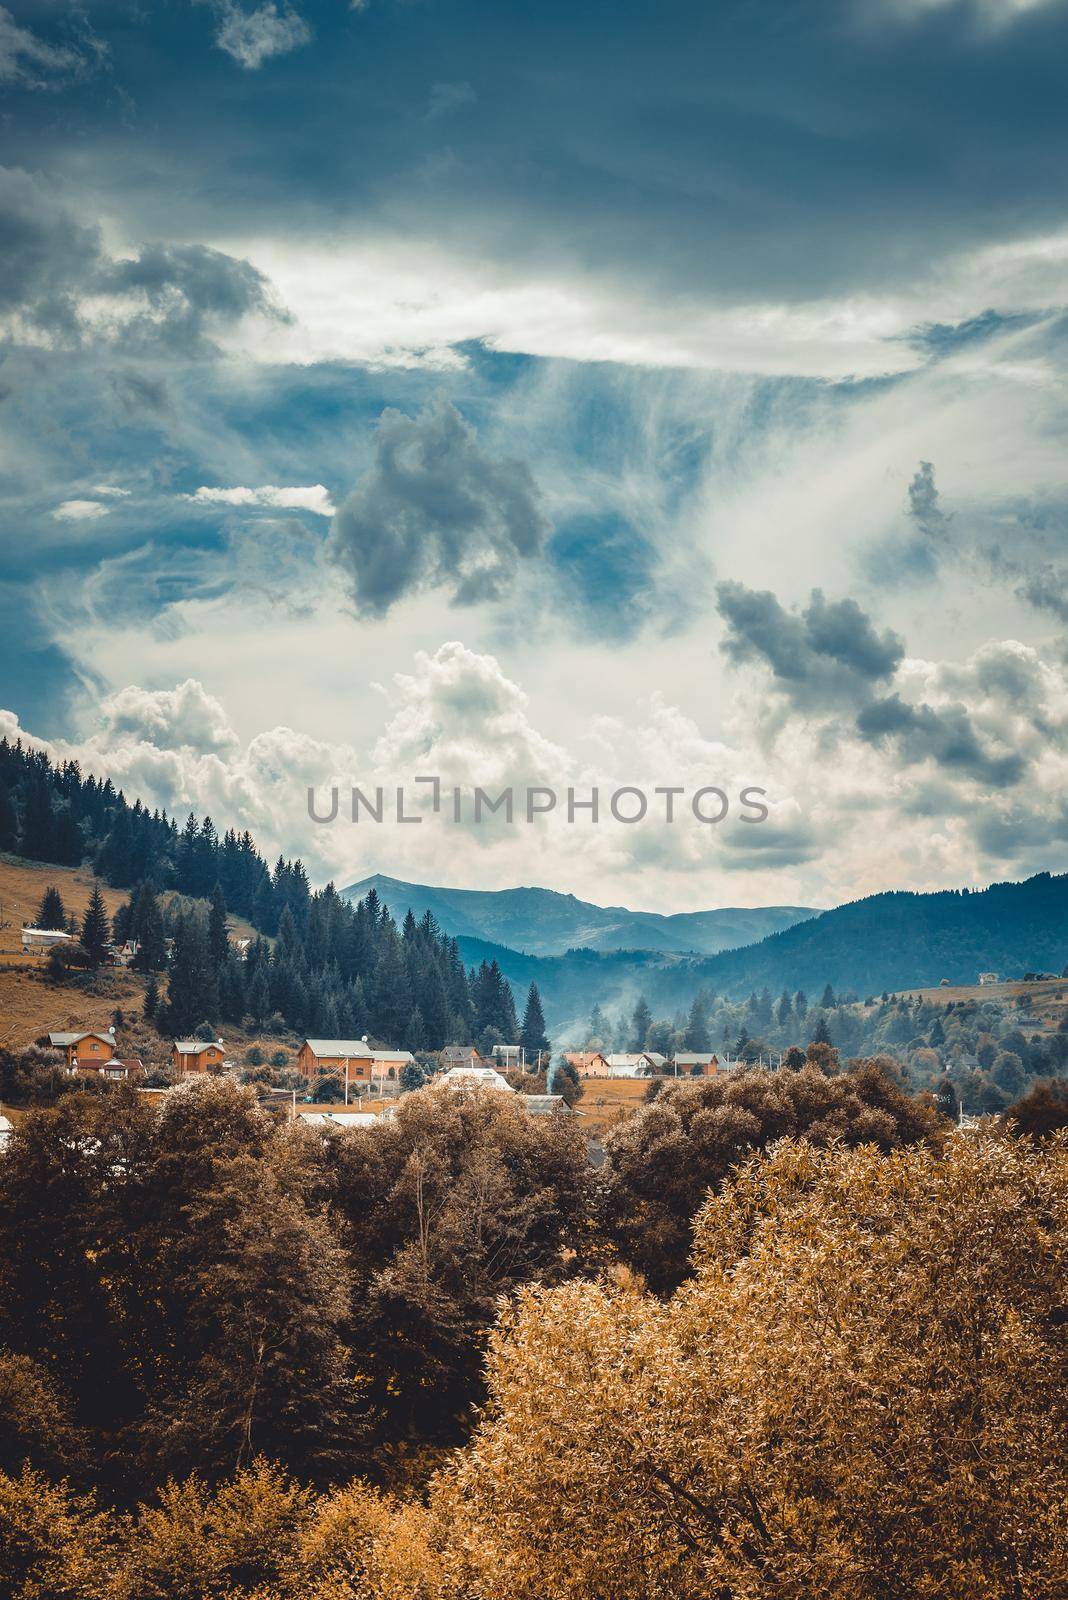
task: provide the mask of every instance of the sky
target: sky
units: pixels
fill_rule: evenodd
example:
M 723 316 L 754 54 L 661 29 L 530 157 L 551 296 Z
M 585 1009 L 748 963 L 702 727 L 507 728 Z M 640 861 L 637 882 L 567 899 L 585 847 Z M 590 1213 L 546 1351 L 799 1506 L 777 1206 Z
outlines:
M 764 904 L 830 905 L 888 888 L 937 889 L 1068 870 L 1068 98 L 1063 91 L 1068 5 L 1059 0 L 769 0 L 764 4 L 467 0 L 14 0 L 0 17 L 0 731 L 80 762 L 153 805 L 251 829 L 266 852 L 302 855 L 316 884 L 382 872 L 416 881 L 487 889 L 534 883 L 604 903 L 667 911 Z M 579 819 L 434 816 L 426 787 L 409 791 L 419 826 L 345 821 L 349 788 L 408 786 L 422 773 L 466 788 L 723 788 L 732 803 L 723 821 Z M 746 785 L 765 791 L 768 818 L 747 825 L 735 798 Z M 306 795 L 343 794 L 337 823 L 312 823 Z

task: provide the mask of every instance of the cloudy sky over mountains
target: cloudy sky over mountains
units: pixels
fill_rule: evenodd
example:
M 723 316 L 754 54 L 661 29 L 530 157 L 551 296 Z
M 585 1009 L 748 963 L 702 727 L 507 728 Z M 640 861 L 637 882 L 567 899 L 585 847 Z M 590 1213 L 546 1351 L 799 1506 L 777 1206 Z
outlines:
M 79 758 L 155 804 L 208 811 L 346 881 L 372 871 L 476 887 L 536 882 L 604 901 L 671 910 L 721 903 L 828 903 L 886 887 L 940 887 L 1068 867 L 1068 262 L 1066 6 L 1057 0 L 805 0 L 805 4 L 475 4 L 468 0 L 155 0 L 154 4 L 28 0 L 1 8 L 0 322 L 0 724 Z M 313 827 L 304 808 L 306 784 L 401 782 L 431 770 L 462 784 L 763 786 L 772 811 L 768 823 L 513 826 Z

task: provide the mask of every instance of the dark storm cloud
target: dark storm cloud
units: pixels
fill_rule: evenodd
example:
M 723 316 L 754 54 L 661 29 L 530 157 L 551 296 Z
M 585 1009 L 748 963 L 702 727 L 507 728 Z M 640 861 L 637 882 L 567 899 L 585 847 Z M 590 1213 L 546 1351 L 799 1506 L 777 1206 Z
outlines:
M 938 489 L 936 488 L 934 466 L 930 461 L 921 461 L 908 487 L 909 516 L 923 534 L 935 541 L 945 536 L 950 518 L 942 511 Z
M 249 263 L 202 245 L 148 244 L 131 259 L 113 259 L 104 251 L 98 229 L 81 224 L 43 185 L 25 172 L 0 169 L 0 313 L 20 316 L 28 324 L 58 341 L 74 344 L 88 338 L 105 341 L 120 335 L 125 349 L 172 347 L 185 356 L 211 348 L 209 335 L 253 312 L 282 317 L 265 278 Z M 108 319 L 94 330 L 86 322 L 81 305 L 91 295 L 109 302 Z
M 950 774 L 972 779 L 997 788 L 1009 787 L 1019 782 L 1027 769 L 1027 761 L 1017 754 L 991 752 L 982 745 L 966 706 L 958 705 L 936 709 L 924 703 L 918 706 L 906 703 L 896 693 L 867 704 L 857 715 L 857 730 L 862 738 L 873 745 L 893 748 L 899 759 L 908 764 L 916 764 L 929 760 Z
M 74 86 L 63 120 L 43 115 L 46 96 L 27 97 L 10 139 L 27 164 L 63 169 L 77 182 L 98 173 L 112 203 L 126 207 L 135 236 L 203 236 L 221 215 L 235 231 L 298 230 L 305 225 L 418 228 L 446 243 L 535 269 L 566 264 L 709 295 L 795 300 L 909 282 L 956 252 L 1057 227 L 1063 222 L 1068 103 L 1062 89 L 1068 18 L 1064 6 L 1030 7 L 995 29 L 983 25 L 984 5 L 883 7 L 828 0 L 749 7 L 622 1 L 610 14 L 565 0 L 353 8 L 338 0 L 269 4 L 131 7 L 102 0 L 92 8 L 120 94 L 97 94 L 92 79 Z M 426 112 L 458 87 L 465 103 L 446 123 Z M 180 189 L 144 180 L 177 164 L 184 174 Z M 229 55 L 215 46 L 225 15 L 233 16 Z M 447 125 L 449 162 L 435 160 Z
M 1021 581 L 1016 590 L 1017 595 L 1039 610 L 1050 614 L 1063 624 L 1068 624 L 1068 566 L 1047 563 Z
M 821 590 L 813 589 L 808 607 L 800 613 L 787 611 L 770 591 L 755 591 L 731 580 L 717 586 L 717 605 L 728 629 L 721 648 L 730 660 L 740 663 L 757 663 L 769 667 L 779 687 L 798 705 L 811 708 L 866 698 L 875 683 L 891 678 L 904 655 L 904 642 L 890 630 L 878 633 L 869 616 L 852 600 L 828 601 Z
M 224 326 L 254 312 L 278 316 L 284 315 L 274 304 L 268 282 L 250 263 L 201 245 L 173 245 L 153 244 L 144 247 L 135 259 L 110 262 L 98 273 L 101 292 L 145 301 L 145 311 L 128 318 L 124 332 L 127 339 L 172 343 L 184 353 L 201 345 L 210 329 Z
M 529 468 L 523 461 L 491 457 L 480 445 L 473 429 L 451 403 L 440 398 L 415 418 L 389 407 L 380 418 L 375 436 L 373 465 L 333 520 L 329 552 L 348 577 L 358 609 L 380 616 L 406 594 L 428 588 L 446 588 L 458 604 L 495 598 L 509 585 L 521 561 L 538 554 L 546 531 L 538 491 Z

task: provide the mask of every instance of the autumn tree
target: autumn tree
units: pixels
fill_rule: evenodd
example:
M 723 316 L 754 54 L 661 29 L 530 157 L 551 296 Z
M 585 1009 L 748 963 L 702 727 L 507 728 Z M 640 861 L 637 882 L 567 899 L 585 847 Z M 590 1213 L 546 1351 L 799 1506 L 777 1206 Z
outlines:
M 696 1276 L 665 1305 L 624 1272 L 609 1282 L 527 1287 L 506 1313 L 489 1346 L 489 1404 L 473 1441 L 438 1480 L 431 1495 L 429 1540 L 446 1572 L 441 1594 L 529 1600 L 668 1600 L 793 1600 L 816 1595 L 863 1600 L 922 1595 L 931 1600 L 1043 1600 L 1068 1588 L 1068 1409 L 1064 1285 L 1068 1269 L 1068 1152 L 1036 1150 L 1023 1141 L 956 1136 L 942 1154 L 923 1144 L 889 1153 L 791 1142 L 745 1165 L 699 1214 L 695 1248 Z
M 668 1084 L 654 1102 L 607 1137 L 603 1223 L 624 1259 L 640 1269 L 656 1289 L 671 1289 L 687 1274 L 694 1218 L 708 1190 L 722 1184 L 732 1168 L 754 1151 L 786 1136 L 799 1135 L 821 1146 L 838 1139 L 853 1146 L 869 1142 L 884 1151 L 922 1140 L 937 1140 L 945 1123 L 927 1102 L 908 1097 L 878 1062 L 865 1062 L 832 1077 L 810 1063 L 795 1071 L 771 1072 L 755 1069 Z
M 584 1140 L 570 1118 L 530 1118 L 513 1095 L 480 1090 L 455 1092 L 432 1088 L 405 1095 L 390 1122 L 333 1140 L 328 1153 L 333 1176 L 332 1207 L 343 1223 L 354 1279 L 350 1343 L 382 1437 L 459 1438 L 471 1400 L 480 1392 L 483 1337 L 495 1318 L 499 1297 L 533 1275 L 558 1275 L 584 1231 L 589 1171 Z

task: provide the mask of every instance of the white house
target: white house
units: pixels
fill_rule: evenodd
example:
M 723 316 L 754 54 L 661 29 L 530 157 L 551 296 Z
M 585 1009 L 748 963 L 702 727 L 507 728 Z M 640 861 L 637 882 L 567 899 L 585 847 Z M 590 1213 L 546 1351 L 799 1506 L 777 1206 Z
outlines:
M 362 1128 L 378 1125 L 381 1119 L 375 1113 L 343 1110 L 307 1110 L 298 1108 L 297 1117 L 303 1124 L 326 1130 L 331 1127 L 342 1129 Z
M 492 1090 L 511 1094 L 515 1092 L 502 1075 L 493 1068 L 488 1067 L 456 1067 L 450 1069 L 433 1080 L 433 1088 L 444 1088 L 458 1092 L 482 1089 Z
M 39 928 L 25 925 L 21 930 L 21 940 L 23 953 L 43 952 L 57 945 L 72 942 L 72 935 L 64 931 Z
M 609 1069 L 609 1075 L 613 1077 L 636 1077 L 653 1075 L 658 1071 L 657 1060 L 664 1062 L 664 1057 L 655 1058 L 648 1052 L 611 1053 L 606 1059 Z
M 3 1152 L 10 1140 L 14 1130 L 13 1125 L 9 1119 L 0 1112 L 0 1153 Z

